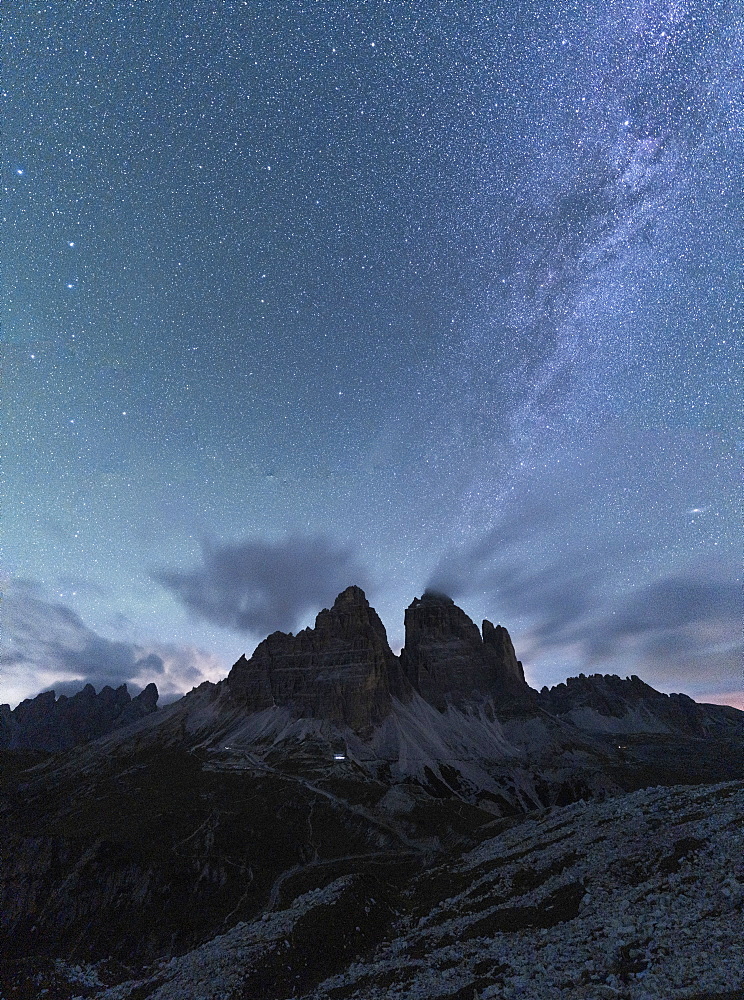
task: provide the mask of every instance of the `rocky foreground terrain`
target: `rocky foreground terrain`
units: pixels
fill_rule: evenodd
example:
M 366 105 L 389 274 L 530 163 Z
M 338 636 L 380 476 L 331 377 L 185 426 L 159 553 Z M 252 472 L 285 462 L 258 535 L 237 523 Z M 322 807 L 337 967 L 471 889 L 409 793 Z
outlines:
M 306 1000 L 416 1000 L 527 997 L 531 1000 L 618 998 L 625 1000 L 740 1000 L 744 993 L 744 781 L 705 786 L 647 789 L 599 803 L 584 802 L 540 811 L 506 825 L 498 821 L 480 828 L 477 847 L 438 858 L 396 887 L 368 871 L 345 874 L 303 893 L 301 884 L 281 886 L 260 918 L 238 923 L 185 954 L 155 963 L 137 976 L 109 989 L 104 984 L 125 965 L 55 962 L 37 970 L 34 982 L 17 991 L 9 981 L 5 996 L 97 997 L 101 1000 L 252 1000 L 297 997 Z
M 131 1000 L 251 1000 L 476 997 L 740 1000 L 744 997 L 744 713 L 657 692 L 637 678 L 580 677 L 539 693 L 528 686 L 506 630 L 485 621 L 481 629 L 443 595 L 423 595 L 406 612 L 406 645 L 399 658 L 392 654 L 381 622 L 359 588 L 350 588 L 298 636 L 275 633 L 237 662 L 224 682 L 202 685 L 178 702 L 61 752 L 22 748 L 0 750 L 0 998 Z
M 623 998 L 627 1000 L 739 1000 L 744 994 L 744 783 L 738 782 L 694 788 L 648 789 L 602 803 L 581 803 L 538 812 L 414 877 L 396 897 L 369 877 L 351 874 L 284 901 L 252 922 L 243 922 L 184 955 L 156 964 L 146 976 L 101 989 L 96 967 L 57 966 L 58 980 L 78 989 L 77 996 L 115 1000 L 243 1000 L 249 998 L 301 997 L 305 1000 L 416 1000 L 527 997 L 536 1000 Z

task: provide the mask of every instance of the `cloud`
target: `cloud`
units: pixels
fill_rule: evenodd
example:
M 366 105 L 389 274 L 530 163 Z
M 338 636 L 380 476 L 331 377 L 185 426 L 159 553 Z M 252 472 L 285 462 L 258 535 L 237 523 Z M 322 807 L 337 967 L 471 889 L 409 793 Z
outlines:
M 64 574 L 57 577 L 57 581 L 61 589 L 75 593 L 79 593 L 96 597 L 106 597 L 106 588 L 97 582 L 80 576 Z
M 487 580 L 507 610 L 530 621 L 525 638 L 531 657 L 555 655 L 572 659 L 581 671 L 591 668 L 639 673 L 650 681 L 670 685 L 726 689 L 741 681 L 742 644 L 739 637 L 740 597 L 738 585 L 706 569 L 666 575 L 614 598 L 602 597 L 602 571 L 570 563 L 554 564 L 535 573 L 508 573 L 503 566 Z
M 525 537 L 534 538 L 557 524 L 556 508 L 541 498 L 531 498 L 523 502 L 519 508 L 511 510 L 499 519 L 497 525 L 460 547 L 448 549 L 442 555 L 429 576 L 426 588 L 445 593 L 454 599 L 474 590 L 474 581 L 495 574 L 494 560 L 508 551 L 511 546 L 522 542 Z M 507 575 L 513 571 L 509 568 Z
M 563 662 L 572 673 L 594 669 L 606 672 L 635 673 L 667 689 L 725 693 L 740 684 L 743 647 L 740 637 L 741 601 L 740 586 L 715 567 L 702 567 L 664 575 L 645 585 L 631 587 L 619 596 L 608 596 L 603 552 L 584 553 L 576 550 L 531 569 L 514 552 L 503 553 L 496 543 L 498 532 L 489 532 L 467 578 L 467 554 L 459 553 L 441 564 L 429 585 L 447 590 L 442 581 L 454 581 L 458 593 L 486 593 L 504 616 L 527 623 L 520 639 L 520 652 L 528 662 Z M 477 552 L 474 542 L 467 553 Z
M 596 587 L 600 580 L 598 571 L 578 562 L 550 564 L 531 571 L 508 563 L 491 568 L 483 577 L 486 590 L 497 595 L 508 611 L 532 622 L 531 633 L 535 644 L 543 647 L 555 644 L 577 623 L 584 620 L 598 605 Z
M 217 682 L 226 676 L 227 671 L 224 664 L 216 654 L 204 651 L 190 644 L 156 643 L 149 646 L 139 647 L 144 655 L 158 658 L 162 664 L 162 671 L 159 677 L 153 678 L 158 687 L 161 705 L 169 702 L 180 696 L 186 691 L 206 680 Z
M 202 547 L 202 564 L 190 570 L 157 569 L 152 576 L 171 591 L 195 615 L 212 623 L 241 632 L 256 632 L 262 635 L 277 630 L 291 631 L 306 613 L 330 604 L 340 591 L 352 584 L 364 585 L 367 575 L 350 547 L 341 545 L 322 535 L 310 536 L 290 536 L 279 542 L 251 540 L 220 545 L 205 541 Z
M 133 694 L 154 681 L 162 695 L 181 693 L 206 678 L 215 680 L 224 673 L 216 658 L 192 647 L 156 643 L 147 645 L 108 639 L 87 626 L 76 612 L 64 604 L 48 599 L 39 585 L 31 581 L 18 580 L 11 583 L 3 597 L 3 651 L 0 655 L 0 668 L 2 672 L 2 700 L 13 702 L 50 688 L 69 695 L 90 683 L 98 690 L 105 685 L 116 687 L 125 683 Z
M 727 692 L 741 688 L 740 595 L 737 572 L 732 496 L 734 463 L 721 458 L 728 456 L 727 443 L 708 434 L 655 428 L 653 432 L 614 423 L 594 432 L 582 446 L 557 452 L 553 460 L 517 482 L 500 501 L 503 514 L 489 529 L 443 552 L 426 585 L 460 599 L 475 599 L 487 617 L 499 617 L 513 630 L 528 671 L 551 682 L 584 670 L 637 674 L 667 690 Z M 651 467 L 664 477 L 664 491 L 660 495 L 657 478 L 647 475 Z
M 664 577 L 632 592 L 602 614 L 569 630 L 580 644 L 589 663 L 598 663 L 630 657 L 663 684 L 682 682 L 696 690 L 725 690 L 741 682 L 741 666 L 744 647 L 740 637 L 741 601 L 740 586 L 735 582 L 704 575 L 694 576 L 689 572 Z
M 708 641 L 724 637 L 726 624 L 735 624 L 740 608 L 740 587 L 731 581 L 695 579 L 688 576 L 673 576 L 658 580 L 627 597 L 603 625 L 601 636 L 593 642 L 589 652 L 596 656 L 603 656 L 614 647 L 629 640 L 637 642 L 661 655 L 678 654 L 681 648 L 679 638 L 691 632 Z
M 40 587 L 27 581 L 14 582 L 5 600 L 5 624 L 8 634 L 0 661 L 4 666 L 29 665 L 85 679 L 94 684 L 120 684 L 145 675 L 152 679 L 163 672 L 163 661 L 153 653 L 143 654 L 134 644 L 106 639 L 87 627 L 76 613 L 65 605 L 46 600 Z
M 106 626 L 115 632 L 126 632 L 130 630 L 134 627 L 134 622 L 130 617 L 120 612 L 116 612 L 107 619 Z

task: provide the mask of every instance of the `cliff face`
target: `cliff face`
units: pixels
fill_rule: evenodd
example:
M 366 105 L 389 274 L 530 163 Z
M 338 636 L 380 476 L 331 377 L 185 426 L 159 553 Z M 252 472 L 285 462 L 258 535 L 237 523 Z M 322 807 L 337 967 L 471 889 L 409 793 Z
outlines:
M 536 694 L 528 687 L 507 630 L 485 620 L 482 632 L 450 598 L 428 592 L 413 601 L 405 615 L 406 644 L 399 660 L 390 650 L 384 626 L 360 588 L 352 586 L 339 595 L 331 609 L 320 611 L 313 628 L 304 629 L 296 635 L 275 632 L 260 643 L 249 660 L 241 656 L 228 677 L 228 691 L 252 712 L 276 705 L 289 707 L 299 715 L 320 717 L 358 729 L 377 724 L 389 713 L 392 696 L 406 700 L 415 691 L 438 709 L 491 696 L 498 701 L 526 699 Z
M 534 693 L 525 680 L 522 663 L 517 658 L 511 638 L 506 628 L 500 625 L 494 626 L 489 620 L 482 620 L 482 632 L 484 647 L 489 651 L 494 667 L 494 681 L 497 696 L 510 697 L 521 699 L 529 699 Z
M 233 667 L 228 678 L 228 689 L 232 696 L 242 701 L 251 712 L 275 705 L 290 707 L 300 715 L 323 718 L 359 729 L 378 723 L 389 711 L 391 697 L 405 695 L 407 688 L 397 659 L 390 649 L 383 623 L 359 587 L 350 587 L 338 596 L 332 608 L 319 612 L 313 629 L 304 629 L 296 635 L 276 632 L 260 643 L 249 660 L 242 656 Z
M 442 711 L 449 703 L 459 705 L 467 701 L 491 696 L 498 700 L 528 699 L 534 693 L 526 683 L 521 663 L 517 660 L 509 634 L 506 629 L 484 620 L 482 634 L 466 613 L 444 595 L 427 592 L 420 598 L 416 598 L 405 612 L 405 646 L 401 653 L 401 662 L 407 678 L 426 700 Z
M 54 691 L 43 692 L 35 698 L 23 701 L 12 712 L 7 704 L 0 707 L 0 748 L 59 752 L 103 735 L 121 726 L 131 723 L 156 710 L 158 698 L 157 686 L 151 683 L 135 698 L 131 697 L 125 684 L 116 689 L 106 686 L 97 694 L 90 683 L 72 697 L 62 695 L 57 699 Z

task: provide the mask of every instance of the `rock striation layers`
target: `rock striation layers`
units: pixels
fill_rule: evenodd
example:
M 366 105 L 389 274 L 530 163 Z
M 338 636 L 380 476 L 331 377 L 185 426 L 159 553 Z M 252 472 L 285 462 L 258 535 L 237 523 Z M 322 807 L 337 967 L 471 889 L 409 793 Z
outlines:
M 33 699 L 24 700 L 12 712 L 8 704 L 0 706 L 0 748 L 58 752 L 102 736 L 116 728 L 127 725 L 155 711 L 159 695 L 155 684 L 151 683 L 133 699 L 129 693 L 126 684 L 114 689 L 106 685 L 98 694 L 90 683 L 72 697 L 62 695 L 57 699 L 54 691 L 43 692 Z
M 250 658 L 241 657 L 232 668 L 227 684 L 230 694 L 253 713 L 274 706 L 290 707 L 297 715 L 326 719 L 360 730 L 380 723 L 390 711 L 392 697 L 408 701 L 415 691 L 438 710 L 491 698 L 502 704 L 518 701 L 531 702 L 536 694 L 527 684 L 507 629 L 484 620 L 483 633 L 449 597 L 429 592 L 414 600 L 405 613 L 405 646 L 399 659 L 392 653 L 383 624 L 359 587 L 351 586 L 339 595 L 332 608 L 320 611 L 313 628 L 304 629 L 296 635 L 276 631 L 260 643 Z
M 401 653 L 403 669 L 412 686 L 428 701 L 442 711 L 449 704 L 461 705 L 467 701 L 493 697 L 501 702 L 517 699 L 528 700 L 534 692 L 526 683 L 521 662 L 517 660 L 511 639 L 506 628 L 484 619 L 481 632 L 465 612 L 445 595 L 428 591 L 420 598 L 416 598 L 405 611 L 405 646 Z
M 316 618 L 314 628 L 305 628 L 297 634 L 274 632 L 259 644 L 250 658 L 240 657 L 228 675 L 227 686 L 231 696 L 241 701 L 249 711 L 259 711 L 274 706 L 290 707 L 298 715 L 319 718 L 361 729 L 378 723 L 389 713 L 392 696 L 405 696 L 407 688 L 398 660 L 390 649 L 384 625 L 360 588 L 353 585 L 338 595 L 332 608 L 322 610 Z
M 438 711 L 488 703 L 498 714 L 504 712 L 558 720 L 590 733 L 636 732 L 679 733 L 693 737 L 741 735 L 742 713 L 725 707 L 699 705 L 687 696 L 661 694 L 635 676 L 624 680 L 614 675 L 582 675 L 539 693 L 529 686 L 507 629 L 484 619 L 481 630 L 447 595 L 430 591 L 413 600 L 405 612 L 405 644 L 398 658 L 390 650 L 384 625 L 360 588 L 353 586 L 340 593 L 332 607 L 319 612 L 314 626 L 294 634 L 275 631 L 258 645 L 250 658 L 243 656 L 234 664 L 226 683 L 227 696 L 248 714 L 274 707 L 288 708 L 294 716 L 326 720 L 361 732 L 378 725 L 390 714 L 393 698 L 405 703 L 417 694 Z

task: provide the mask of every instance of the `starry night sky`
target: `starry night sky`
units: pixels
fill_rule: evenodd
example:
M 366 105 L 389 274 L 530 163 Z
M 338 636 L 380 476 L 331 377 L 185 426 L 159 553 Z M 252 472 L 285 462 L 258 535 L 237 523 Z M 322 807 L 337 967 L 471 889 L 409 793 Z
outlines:
M 738 423 L 736 349 L 742 333 L 743 21 L 736 0 L 606 0 L 590 2 L 239 0 L 77 0 L 71 4 L 19 4 L 5 12 L 3 210 L 5 396 L 3 665 L 0 700 L 12 703 L 48 687 L 70 694 L 83 684 L 157 683 L 165 700 L 206 678 L 215 680 L 271 630 L 298 630 L 350 582 L 364 587 L 397 650 L 403 642 L 403 609 L 428 586 L 448 593 L 476 620 L 486 616 L 509 627 L 534 687 L 580 672 L 636 673 L 658 688 L 743 706 L 738 481 L 742 444 Z

